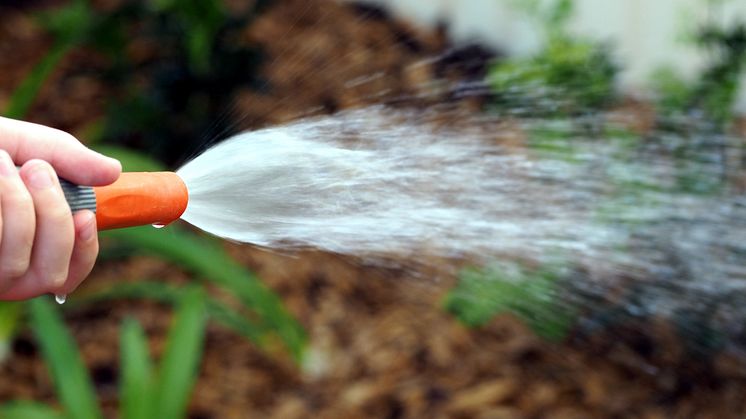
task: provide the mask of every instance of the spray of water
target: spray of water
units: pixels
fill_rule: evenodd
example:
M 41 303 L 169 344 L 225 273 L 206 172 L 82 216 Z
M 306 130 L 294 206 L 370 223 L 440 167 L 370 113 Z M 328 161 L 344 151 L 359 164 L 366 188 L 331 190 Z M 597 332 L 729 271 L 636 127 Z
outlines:
M 709 133 L 661 134 L 641 138 L 619 128 L 596 135 L 579 134 L 572 121 L 512 121 L 481 115 L 393 110 L 375 106 L 239 135 L 208 150 L 178 171 L 190 189 L 190 202 L 183 218 L 198 227 L 224 238 L 271 247 L 308 246 L 360 256 L 391 255 L 458 257 L 482 264 L 504 261 L 561 264 L 572 267 L 570 300 L 585 294 L 584 306 L 612 294 L 622 283 L 625 290 L 634 290 L 636 303 L 624 306 L 632 314 L 673 314 L 699 307 L 746 337 L 742 322 L 732 319 L 743 314 L 746 300 L 746 199 L 737 186 L 743 181 L 744 149 L 742 140 Z

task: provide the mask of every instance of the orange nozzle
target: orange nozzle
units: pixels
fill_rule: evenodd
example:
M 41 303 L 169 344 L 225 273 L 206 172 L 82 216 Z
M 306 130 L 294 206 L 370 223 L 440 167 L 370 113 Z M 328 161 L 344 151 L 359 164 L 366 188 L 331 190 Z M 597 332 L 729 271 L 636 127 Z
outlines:
M 188 193 L 185 183 L 175 172 L 127 172 L 121 174 L 118 180 L 110 185 L 94 188 L 96 199 L 96 217 L 99 230 L 111 229 L 151 224 L 156 225 L 166 225 L 180 218 L 187 206 L 188 200 Z

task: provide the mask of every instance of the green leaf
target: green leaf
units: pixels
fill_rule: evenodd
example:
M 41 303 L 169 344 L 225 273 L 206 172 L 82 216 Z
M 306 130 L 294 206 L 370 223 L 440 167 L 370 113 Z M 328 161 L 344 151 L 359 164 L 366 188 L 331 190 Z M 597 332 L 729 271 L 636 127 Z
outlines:
M 0 362 L 6 358 L 10 344 L 14 336 L 19 324 L 23 310 L 23 303 L 19 302 L 0 302 Z
M 223 249 L 212 240 L 189 233 L 177 225 L 158 230 L 149 227 L 142 227 L 107 231 L 101 234 L 101 238 L 127 244 L 136 251 L 165 258 L 211 281 L 232 293 L 248 308 L 257 314 L 266 327 L 274 330 L 297 360 L 301 359 L 306 341 L 306 337 L 303 328 L 285 309 L 280 299 L 253 275 L 227 255 Z
M 40 23 L 53 34 L 55 41 L 50 50 L 33 69 L 11 96 L 8 106 L 4 113 L 6 117 L 18 119 L 23 118 L 27 114 L 43 85 L 65 55 L 82 41 L 88 31 L 94 16 L 86 0 L 77 0 L 69 5 L 51 12 L 40 15 Z
M 120 409 L 121 419 L 139 419 L 151 417 L 151 409 L 153 405 L 153 376 L 151 362 L 149 356 L 147 340 L 141 326 L 133 319 L 126 319 L 123 324 L 121 334 L 121 376 L 122 374 Z
M 547 15 L 547 22 L 550 26 L 559 30 L 562 30 L 569 21 L 573 14 L 574 10 L 574 0 L 557 0 L 550 8 Z
M 21 119 L 27 114 L 44 83 L 52 72 L 57 66 L 63 57 L 71 50 L 74 45 L 69 42 L 57 42 L 22 82 L 20 86 L 14 91 L 10 98 L 8 106 L 4 113 L 6 117 L 17 119 Z
M 511 313 L 517 316 L 533 329 L 536 334 L 548 340 L 557 341 L 565 337 L 575 318 L 574 308 L 565 306 L 557 294 L 557 281 L 559 277 L 557 270 L 548 268 L 532 270 L 513 264 L 504 263 L 487 270 L 466 270 L 461 274 L 459 283 L 447 296 L 444 302 L 444 307 L 467 325 L 473 327 L 482 326 L 492 319 L 496 314 Z
M 41 349 L 42 355 L 49 370 L 67 417 L 78 419 L 95 419 L 103 417 L 96 401 L 96 393 L 76 345 L 57 310 L 49 301 L 49 297 L 45 296 L 29 301 L 31 325 Z
M 109 300 L 124 299 L 146 299 L 168 304 L 175 304 L 185 292 L 182 288 L 159 281 L 142 281 L 119 283 L 109 286 L 103 290 L 87 295 L 79 295 L 73 300 L 66 303 L 69 308 L 96 303 Z M 216 299 L 207 297 L 206 304 L 210 318 L 259 345 L 260 347 L 264 346 L 264 336 L 267 332 L 262 326 L 250 320 L 250 316 L 238 311 Z
M 91 28 L 94 18 L 94 13 L 87 0 L 76 0 L 63 7 L 44 13 L 40 14 L 39 19 L 42 26 L 54 36 L 57 40 L 67 44 L 74 44 L 83 41 Z
M 204 296 L 199 288 L 194 288 L 185 295 L 180 303 L 167 339 L 165 351 L 160 363 L 155 391 L 155 398 L 156 402 L 154 418 L 165 419 L 179 419 L 184 417 L 189 397 L 197 377 L 197 370 L 201 356 L 207 317 L 206 313 Z
M 0 406 L 0 418 L 7 419 L 62 419 L 62 415 L 51 407 L 46 405 L 34 402 L 16 401 Z

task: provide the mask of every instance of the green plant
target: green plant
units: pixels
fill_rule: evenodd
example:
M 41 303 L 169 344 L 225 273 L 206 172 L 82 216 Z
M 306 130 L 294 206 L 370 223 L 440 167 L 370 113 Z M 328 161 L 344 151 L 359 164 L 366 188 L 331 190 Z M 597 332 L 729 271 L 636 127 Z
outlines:
M 84 0 L 76 0 L 69 5 L 60 9 L 55 14 L 43 14 L 39 18 L 55 36 L 55 41 L 47 54 L 32 70 L 10 97 L 7 107 L 3 113 L 6 117 L 18 119 L 23 118 L 28 112 L 43 84 L 62 59 L 79 41 L 88 27 L 89 15 L 87 4 Z M 0 361 L 5 360 L 7 346 L 14 336 L 24 315 L 25 305 L 21 303 L 5 302 L 0 302 L 0 349 Z M 16 407 L 25 412 L 34 407 L 24 406 Z M 29 417 L 33 417 L 32 413 L 28 413 Z
M 513 112 L 524 107 L 528 116 L 564 116 L 587 112 L 597 111 L 609 105 L 614 97 L 615 78 L 618 70 L 609 53 L 607 45 L 583 39 L 570 35 L 567 27 L 573 11 L 573 2 L 569 0 L 558 0 L 545 7 L 543 2 L 536 1 L 522 2 L 518 6 L 537 18 L 544 29 L 545 39 L 543 49 L 531 57 L 524 59 L 511 59 L 495 63 L 489 75 L 489 81 L 494 91 L 496 108 Z
M 304 330 L 284 309 L 280 300 L 251 274 L 234 262 L 212 240 L 191 234 L 182 228 L 174 226 L 167 232 L 158 232 L 148 228 L 123 232 L 115 232 L 104 238 L 103 256 L 115 247 L 128 249 L 124 254 L 129 255 L 133 248 L 148 249 L 192 270 L 208 281 L 216 281 L 240 302 L 235 309 L 220 300 L 208 298 L 206 304 L 213 319 L 263 347 L 269 336 L 276 333 L 297 361 L 302 356 L 305 340 Z M 31 72 L 11 97 L 6 113 L 9 117 L 22 118 L 28 111 L 44 82 L 67 53 L 78 45 L 92 44 L 112 57 L 113 66 L 109 75 L 130 71 L 127 63 L 120 61 L 125 46 L 122 34 L 124 23 L 141 13 L 149 13 L 146 2 L 130 3 L 111 16 L 102 16 L 94 12 L 86 0 L 76 0 L 68 6 L 43 16 L 39 19 L 55 38 L 52 49 Z M 183 71 L 187 66 L 193 80 L 214 80 L 205 89 L 219 95 L 240 83 L 237 68 L 254 59 L 251 51 L 239 49 L 228 55 L 232 63 L 224 62 L 226 54 L 219 55 L 224 59 L 213 60 L 214 65 L 224 71 L 234 71 L 230 78 L 209 72 L 210 55 L 216 42 L 224 43 L 225 22 L 217 13 L 219 5 L 215 0 L 206 2 L 181 0 L 154 2 L 155 10 L 165 19 L 180 19 L 189 35 L 184 42 L 189 59 L 187 64 L 176 58 Z M 183 291 L 154 282 L 143 282 L 128 288 L 124 285 L 104 290 L 96 296 L 89 296 L 88 302 L 109 298 L 147 297 L 174 304 L 182 298 Z M 98 417 L 88 384 L 79 370 L 70 374 L 78 379 L 59 388 L 62 399 L 69 400 L 76 417 Z M 126 170 L 145 171 L 164 170 L 160 163 L 139 153 L 110 145 L 97 145 L 98 150 L 121 160 Z M 8 346 L 20 324 L 28 305 L 24 303 L 0 303 L 1 322 L 0 327 L 0 346 Z M 59 416 L 46 407 L 27 403 L 17 403 L 3 407 L 0 417 L 46 418 Z M 116 127 L 118 115 L 115 108 L 106 119 L 97 123 L 99 137 L 110 135 L 112 127 Z M 130 128 L 145 130 L 161 126 L 162 112 L 171 113 L 170 109 L 161 109 L 151 126 L 133 124 Z M 60 322 L 43 322 L 64 340 L 66 332 Z M 43 303 L 33 303 L 32 316 L 46 315 Z M 58 359 L 51 355 L 47 358 L 54 368 L 62 368 Z M 214 82 L 227 82 L 223 88 L 215 90 Z M 165 136 L 155 133 L 158 138 L 175 138 L 176 134 Z M 37 329 L 42 323 L 32 320 L 32 328 Z M 128 417 L 143 417 L 138 413 L 125 413 Z M 228 24 L 235 26 L 242 20 L 232 19 Z M 203 121 L 216 115 L 200 115 Z M 134 335 L 129 324 L 127 336 Z M 174 89 L 189 88 L 178 84 Z M 69 351 L 64 356 L 75 358 Z
M 214 284 L 239 301 L 241 309 L 237 311 L 215 300 L 212 311 L 221 313 L 220 319 L 224 319 L 235 330 L 259 344 L 264 344 L 268 335 L 277 335 L 296 360 L 300 360 L 305 346 L 306 338 L 303 328 L 285 309 L 280 299 L 257 278 L 232 259 L 213 238 L 196 235 L 179 225 L 173 225 L 165 229 L 156 230 L 150 226 L 108 231 L 101 234 L 103 258 L 118 255 L 127 256 L 138 253 L 155 255 L 195 274 L 207 284 Z M 110 146 L 96 148 L 120 160 L 126 170 L 133 171 L 142 170 L 153 171 L 164 170 L 159 163 L 139 153 Z M 114 290 L 103 290 L 104 294 L 110 298 L 127 297 L 126 293 L 119 296 Z M 164 294 L 165 288 L 154 289 L 153 295 Z M 240 321 L 241 316 L 252 318 L 250 322 Z M 150 283 L 146 283 L 139 289 L 148 288 Z
M 0 302 L 0 361 L 4 360 L 9 352 L 10 343 L 15 335 L 17 329 L 19 325 L 23 310 L 22 303 L 16 302 Z
M 19 119 L 26 115 L 44 82 L 66 54 L 81 42 L 90 27 L 91 17 L 91 12 L 85 0 L 75 0 L 71 4 L 51 13 L 42 14 L 39 18 L 40 23 L 52 34 L 55 40 L 50 50 L 44 57 L 33 69 L 11 96 L 8 106 L 4 113 L 7 117 Z
M 715 131 L 723 131 L 734 116 L 733 109 L 742 76 L 746 73 L 746 21 L 742 18 L 726 28 L 712 21 L 705 23 L 689 37 L 695 47 L 708 53 L 711 59 L 709 63 L 696 81 L 692 82 L 685 81 L 676 71 L 669 67 L 663 67 L 653 74 L 653 83 L 658 97 L 657 102 L 663 117 L 668 118 L 682 114 L 689 115 L 701 113 Z M 665 129 L 676 129 L 678 124 L 666 124 L 664 119 L 660 125 Z
M 305 331 L 284 308 L 281 300 L 255 277 L 228 256 L 218 244 L 209 239 L 191 234 L 174 225 L 169 231 L 161 231 L 148 227 L 114 230 L 101 234 L 106 246 L 117 245 L 126 246 L 131 252 L 157 255 L 161 258 L 170 261 L 227 291 L 243 304 L 244 309 L 253 314 L 253 319 L 267 333 L 271 332 L 279 337 L 295 358 L 299 360 L 302 356 L 306 340 Z
M 210 299 L 210 310 L 216 320 L 261 346 L 265 346 L 268 336 L 277 335 L 296 360 L 300 360 L 304 350 L 306 339 L 303 329 L 285 309 L 277 296 L 263 285 L 258 279 L 231 259 L 213 239 L 197 236 L 179 226 L 172 226 L 165 231 L 144 227 L 102 233 L 102 258 L 117 256 L 128 256 L 134 253 L 142 252 L 163 258 L 197 274 L 208 283 L 215 283 L 240 301 L 240 309 L 234 309 L 219 300 Z M 131 298 L 141 296 L 165 302 L 173 302 L 180 294 L 177 289 L 164 287 L 153 281 L 134 286 L 120 285 L 100 292 L 96 295 L 86 297 L 85 301 L 100 301 L 104 299 Z M 110 146 L 103 146 L 96 149 L 118 158 L 127 170 L 163 170 L 161 165 L 139 153 Z M 0 312 L 5 313 L 0 330 L 0 336 L 6 346 L 10 342 L 22 316 L 24 305 L 19 303 L 0 303 Z
M 443 306 L 466 325 L 473 327 L 484 325 L 496 315 L 503 313 L 512 313 L 528 324 L 536 334 L 549 340 L 560 340 L 565 337 L 575 318 L 574 309 L 563 304 L 558 293 L 558 282 L 561 276 L 557 268 L 531 269 L 515 264 L 502 263 L 485 270 L 470 269 L 463 271 L 456 287 L 447 295 Z
M 85 43 L 107 54 L 112 64 L 104 71 L 102 78 L 111 89 L 111 101 L 101 133 L 111 142 L 142 150 L 169 164 L 180 162 L 201 150 L 208 135 L 218 137 L 230 132 L 234 122 L 227 116 L 235 91 L 258 86 L 256 71 L 262 57 L 258 49 L 241 43 L 240 31 L 268 1 L 264 0 L 252 2 L 252 6 L 239 13 L 228 13 L 220 0 L 163 0 L 152 2 L 140 0 L 123 3 L 121 7 L 106 15 L 101 24 L 94 28 Z M 143 58 L 131 59 L 124 53 L 129 44 L 133 42 L 148 49 Z
M 154 368 L 148 354 L 147 341 L 139 324 L 133 320 L 124 321 L 121 334 L 121 357 L 120 410 L 124 419 L 143 419 L 154 418 L 175 419 L 185 417 L 187 403 L 194 384 L 203 346 L 206 321 L 205 301 L 203 293 L 199 288 L 192 288 L 181 297 L 168 336 L 165 349 L 158 368 Z M 34 403 L 12 403 L 0 406 L 0 417 L 10 419 L 45 418 L 57 418 L 94 419 L 102 417 L 102 412 L 96 402 L 96 394 L 76 346 L 54 305 L 41 297 L 30 303 L 31 322 L 60 399 L 61 413 L 43 405 Z
M 742 18 L 726 28 L 712 21 L 706 22 L 689 37 L 694 46 L 708 53 L 711 59 L 697 80 L 687 81 L 669 67 L 658 69 L 652 77 L 658 111 L 657 127 L 660 131 L 677 134 L 667 147 L 671 153 L 676 171 L 676 191 L 693 194 L 718 194 L 728 185 L 729 172 L 739 172 L 741 164 L 732 160 L 728 157 L 734 150 L 743 149 L 743 143 L 729 139 L 728 130 L 735 117 L 734 107 L 741 80 L 746 73 L 746 21 Z
M 231 97 L 237 90 L 258 85 L 256 70 L 262 55 L 256 48 L 241 44 L 239 32 L 269 1 L 259 0 L 240 12 L 228 12 L 220 0 L 138 0 L 119 3 L 115 9 L 100 14 L 87 0 L 75 0 L 70 4 L 39 16 L 39 22 L 54 38 L 53 47 L 16 90 L 5 113 L 8 117 L 21 118 L 28 112 L 43 83 L 66 54 L 76 47 L 87 47 L 100 53 L 108 59 L 108 64 L 96 70 L 108 87 L 111 99 L 106 117 L 100 123 L 100 133 L 107 141 L 146 151 L 160 160 L 170 163 L 181 161 L 203 148 L 205 135 L 223 135 L 231 130 L 233 122 L 226 115 L 230 109 Z M 133 58 L 127 49 L 133 41 L 149 48 L 144 58 Z
M 111 300 L 150 300 L 165 304 L 175 305 L 183 295 L 186 289 L 156 280 L 139 280 L 135 282 L 124 282 L 115 284 L 94 292 L 78 295 L 66 303 L 66 308 L 73 309 L 82 306 L 97 304 Z M 247 313 L 239 307 L 235 308 L 218 299 L 206 296 L 206 308 L 211 320 L 258 344 L 260 347 L 264 346 L 267 335 L 271 333 L 272 329 L 252 319 L 251 313 Z

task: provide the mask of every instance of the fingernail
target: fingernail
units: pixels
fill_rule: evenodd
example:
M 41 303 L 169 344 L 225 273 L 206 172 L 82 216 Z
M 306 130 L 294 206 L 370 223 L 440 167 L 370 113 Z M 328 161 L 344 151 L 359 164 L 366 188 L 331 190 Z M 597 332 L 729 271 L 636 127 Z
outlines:
M 50 187 L 54 185 L 54 175 L 50 169 L 45 165 L 41 163 L 35 163 L 30 170 L 28 177 L 28 181 L 30 186 L 36 189 L 45 189 Z
M 91 211 L 86 211 L 86 217 L 84 221 L 83 220 L 83 225 L 79 233 L 80 238 L 84 241 L 89 241 L 94 237 L 95 231 L 95 216 Z
M 17 170 L 10 158 L 8 154 L 3 151 L 0 155 L 0 176 L 11 176 L 16 174 Z

